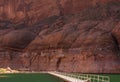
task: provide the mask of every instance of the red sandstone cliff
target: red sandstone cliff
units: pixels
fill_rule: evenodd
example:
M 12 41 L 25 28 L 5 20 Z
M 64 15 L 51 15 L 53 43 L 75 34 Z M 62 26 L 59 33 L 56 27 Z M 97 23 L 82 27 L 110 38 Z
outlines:
M 98 4 L 103 4 L 107 3 L 111 1 L 120 1 L 118 0 L 46 0 L 48 1 L 40 0 L 0 0 L 1 4 L 0 2 L 0 19 L 3 20 L 8 20 L 16 22 L 20 22 L 23 21 L 28 23 L 29 24 L 37 22 L 39 20 L 41 20 L 48 17 L 56 15 L 60 15 L 73 14 L 78 13 L 82 10 L 90 7 L 100 5 Z
M 7 0 L 1 0 L 0 13 L 1 13 L 0 32 L 0 67 L 5 67 L 9 66 L 9 67 L 18 69 L 22 68 L 26 68 L 32 70 L 40 71 L 41 70 L 54 70 L 70 72 L 96 73 L 120 73 L 120 46 L 119 48 L 120 42 L 120 4 L 119 0 L 53 0 L 43 1 L 45 0 L 8 0 L 8 2 L 4 2 Z M 6 15 L 6 19 L 4 18 L 3 13 Z M 16 1 L 19 2 L 15 5 Z

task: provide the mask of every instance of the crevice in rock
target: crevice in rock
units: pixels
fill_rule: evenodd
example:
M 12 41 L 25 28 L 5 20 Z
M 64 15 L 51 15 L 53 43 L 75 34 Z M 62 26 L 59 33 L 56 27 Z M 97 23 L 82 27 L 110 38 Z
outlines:
M 59 11 L 59 15 L 63 18 L 64 15 L 63 10 L 64 10 L 60 2 L 61 2 L 61 0 L 57 0 L 57 5 L 60 12 Z
M 58 70 L 60 66 L 62 58 L 58 58 L 56 65 L 56 70 Z
M 111 35 L 113 40 L 115 44 L 116 51 L 118 52 L 118 56 L 120 56 L 120 51 L 119 44 L 116 38 L 112 33 Z
M 36 59 L 39 55 L 32 55 L 34 56 L 30 57 L 29 66 L 30 68 L 32 64 Z

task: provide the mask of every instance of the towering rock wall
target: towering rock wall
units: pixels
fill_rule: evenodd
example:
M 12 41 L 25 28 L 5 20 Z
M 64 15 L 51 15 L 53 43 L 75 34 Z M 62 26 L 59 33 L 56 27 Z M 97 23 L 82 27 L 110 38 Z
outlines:
M 114 0 L 46 0 L 48 1 L 40 0 L 0 0 L 0 19 L 3 20 L 8 20 L 16 22 L 17 20 L 17 22 L 24 21 L 30 21 L 30 22 L 29 23 L 33 22 L 33 23 L 48 17 L 56 15 L 60 15 L 73 14 L 78 13 L 82 10 L 90 7 L 93 6 L 105 3 L 112 1 L 116 1 Z M 31 22 L 30 20 L 32 20 Z
M 47 70 L 71 72 L 95 73 L 120 73 L 120 2 L 113 0 L 47 0 L 10 0 L 1 0 L 3 3 L 0 8 L 1 13 L 4 13 L 2 17 L 4 18 L 4 14 L 6 13 L 5 19 L 19 22 L 21 21 L 33 24 L 32 22 L 39 22 L 31 26 L 24 25 L 22 26 L 14 26 L 14 22 L 12 28 L 11 23 L 6 21 L 4 22 L 0 21 L 0 67 L 10 67 L 14 69 L 21 69 L 25 68 L 25 69 L 38 71 L 43 70 Z M 37 21 L 41 19 L 43 21 Z M 7 26 L 5 23 L 8 23 Z M 19 2 L 17 3 L 13 1 Z M 9 12 L 8 10 L 9 7 Z
M 33 20 L 30 22 L 36 22 L 36 20 L 41 20 L 48 17 L 55 15 L 58 15 L 59 13 L 58 6 L 57 8 L 56 0 L 46 0 L 48 1 L 40 0 L 1 0 L 0 3 L 1 3 L 0 6 L 0 14 L 1 20 L 10 20 L 15 22 L 16 21 L 18 22 L 22 20 L 23 21 L 27 20 L 25 21 Z
M 69 13 L 73 14 L 78 13 L 82 10 L 87 8 L 101 4 L 103 4 L 113 1 L 120 1 L 120 0 L 61 0 L 60 2 L 62 5 L 64 14 L 71 14 Z

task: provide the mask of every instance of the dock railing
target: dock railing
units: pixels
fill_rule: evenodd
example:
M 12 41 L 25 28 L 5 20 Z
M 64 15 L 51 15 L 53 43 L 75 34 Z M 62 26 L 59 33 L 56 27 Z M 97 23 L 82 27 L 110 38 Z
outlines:
M 83 74 L 75 73 L 77 74 L 73 73 L 68 73 L 56 72 L 57 73 L 62 75 L 67 76 L 78 79 L 86 81 L 85 80 L 87 81 L 85 82 L 110 82 L 110 77 L 108 76 L 99 75 L 91 74 Z M 77 82 L 77 81 L 76 80 L 76 82 Z

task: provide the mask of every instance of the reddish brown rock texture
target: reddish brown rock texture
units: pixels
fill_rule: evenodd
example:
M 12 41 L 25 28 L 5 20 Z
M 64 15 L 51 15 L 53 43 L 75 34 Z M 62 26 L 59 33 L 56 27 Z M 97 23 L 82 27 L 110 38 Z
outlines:
M 10 67 L 14 69 L 24 70 L 25 69 L 29 70 L 42 71 L 48 70 L 57 71 L 73 72 L 92 73 L 120 73 L 120 32 L 120 0 L 47 0 L 49 1 L 42 0 L 10 0 L 8 2 L 4 2 L 7 0 L 1 0 L 1 4 L 0 8 L 1 14 L 6 13 L 6 18 L 4 21 L 4 17 L 1 17 L 0 28 L 0 67 Z M 16 1 L 19 2 L 15 5 Z M 6 3 L 10 3 L 7 6 Z
M 10 20 L 15 22 L 18 21 L 16 22 L 26 21 L 31 23 L 32 22 L 36 22 L 36 20 L 41 20 L 41 19 L 49 17 L 54 15 L 58 15 L 59 13 L 58 6 L 57 8 L 56 0 L 46 0 L 48 1 L 40 0 L 1 0 L 0 3 L 1 1 L 0 8 L 0 12 L 1 10 L 0 15 L 2 16 L 0 16 L 2 20 Z M 7 18 L 5 19 L 3 18 Z
M 120 1 L 118 0 L 46 0 L 48 1 L 40 0 L 0 0 L 1 4 L 0 2 L 0 19 L 5 20 L 10 20 L 15 22 L 19 22 L 23 21 L 28 23 L 26 24 L 29 24 L 37 22 L 39 20 L 41 20 L 48 17 L 56 15 L 60 15 L 62 12 L 63 16 L 65 14 L 73 14 L 78 13 L 82 10 L 87 8 L 101 4 L 104 4 L 111 1 Z

